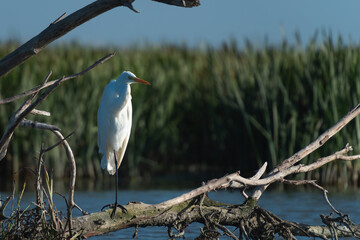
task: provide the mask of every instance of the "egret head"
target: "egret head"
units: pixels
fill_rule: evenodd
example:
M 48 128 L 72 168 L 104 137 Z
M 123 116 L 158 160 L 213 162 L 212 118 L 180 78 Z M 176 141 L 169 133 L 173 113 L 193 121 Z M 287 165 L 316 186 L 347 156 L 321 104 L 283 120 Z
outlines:
M 150 85 L 150 83 L 146 81 L 136 77 L 132 72 L 128 71 L 124 71 L 118 78 L 117 81 L 123 83 L 131 84 L 136 82 L 145 84 Z

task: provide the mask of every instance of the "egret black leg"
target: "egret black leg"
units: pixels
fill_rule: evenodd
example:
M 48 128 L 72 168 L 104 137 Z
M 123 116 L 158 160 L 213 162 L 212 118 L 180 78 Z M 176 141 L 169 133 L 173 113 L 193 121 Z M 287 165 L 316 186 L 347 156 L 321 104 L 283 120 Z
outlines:
M 113 210 L 111 214 L 111 218 L 113 218 L 115 215 L 117 207 L 120 207 L 122 210 L 122 212 L 127 213 L 127 211 L 125 207 L 119 204 L 118 203 L 118 193 L 117 195 L 118 187 L 118 175 L 117 160 L 116 153 L 114 149 L 114 155 L 116 171 L 115 178 L 115 203 L 113 204 L 109 204 L 104 206 L 101 210 L 102 210 L 107 207 L 112 208 L 113 208 Z

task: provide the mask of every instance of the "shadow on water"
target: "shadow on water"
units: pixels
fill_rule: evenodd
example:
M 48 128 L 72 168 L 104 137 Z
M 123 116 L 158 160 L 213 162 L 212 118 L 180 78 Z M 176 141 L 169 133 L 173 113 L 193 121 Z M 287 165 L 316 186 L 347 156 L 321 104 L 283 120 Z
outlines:
M 259 205 L 284 219 L 297 222 L 301 222 L 306 224 L 321 225 L 320 214 L 330 214 L 331 210 L 324 200 L 322 192 L 309 188 L 300 188 L 290 187 L 285 190 L 276 187 L 266 191 L 259 201 Z M 155 204 L 178 196 L 202 184 L 192 179 L 186 180 L 168 177 L 164 179 L 153 179 L 150 181 L 135 181 L 131 183 L 121 183 L 119 194 L 120 203 L 125 204 L 131 201 L 139 201 L 151 204 Z M 75 200 L 78 205 L 88 212 L 95 212 L 99 211 L 103 205 L 114 202 L 114 185 L 113 178 L 105 178 L 97 181 L 91 181 L 83 179 L 77 181 L 77 189 L 75 195 Z M 329 189 L 329 199 L 336 209 L 345 214 L 349 214 L 353 223 L 360 224 L 360 190 L 355 190 Z M 228 191 L 211 192 L 208 196 L 214 200 L 232 204 L 241 204 L 245 200 L 239 191 Z M 140 228 L 138 234 L 138 239 L 168 239 L 167 227 L 150 227 L 146 228 Z M 110 233 L 104 236 L 91 238 L 92 239 L 127 239 L 131 238 L 134 232 L 134 227 L 116 232 Z M 204 226 L 197 224 L 191 224 L 185 233 L 185 237 L 189 239 L 193 239 L 198 236 L 200 232 L 199 228 Z M 28 190 L 24 195 L 21 204 L 23 210 L 35 200 L 35 196 L 34 191 Z M 65 214 L 66 208 L 64 200 L 59 195 L 54 195 L 54 199 L 57 209 Z M 67 183 L 55 181 L 54 190 L 67 195 Z M 7 192 L 0 192 L 2 200 L 10 194 Z M 75 209 L 73 213 L 75 217 L 82 214 Z M 16 205 L 14 201 L 13 206 L 9 205 L 6 214 Z M 229 228 L 235 231 L 235 234 L 240 234 L 235 228 Z M 229 239 L 223 235 L 221 239 Z

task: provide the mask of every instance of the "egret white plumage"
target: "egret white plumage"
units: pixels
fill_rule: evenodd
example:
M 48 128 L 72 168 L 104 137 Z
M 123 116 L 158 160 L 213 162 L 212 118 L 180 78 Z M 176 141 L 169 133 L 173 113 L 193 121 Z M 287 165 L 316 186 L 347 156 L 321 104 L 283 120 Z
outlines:
M 126 209 L 117 203 L 118 173 L 118 169 L 123 159 L 130 136 L 132 121 L 132 114 L 131 91 L 130 84 L 135 83 L 141 83 L 150 85 L 150 83 L 137 77 L 132 73 L 128 71 L 124 71 L 116 80 L 112 80 L 105 88 L 101 98 L 97 116 L 98 130 L 98 142 L 99 152 L 102 156 L 101 163 L 101 167 L 106 170 L 112 175 L 116 174 L 116 192 L 114 205 L 109 204 L 102 208 L 109 207 L 114 208 L 110 216 L 113 217 L 118 206 L 126 213 Z

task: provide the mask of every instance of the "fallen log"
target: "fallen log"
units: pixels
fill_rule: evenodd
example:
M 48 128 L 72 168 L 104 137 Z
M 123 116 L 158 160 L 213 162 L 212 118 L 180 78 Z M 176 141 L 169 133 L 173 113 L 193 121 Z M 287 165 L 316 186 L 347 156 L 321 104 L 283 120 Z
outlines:
M 233 226 L 241 229 L 239 234 L 251 239 L 273 238 L 280 236 L 286 239 L 293 239 L 297 236 L 318 237 L 324 239 L 334 237 L 360 237 L 360 225 L 348 224 L 340 224 L 346 217 L 334 220 L 327 216 L 321 216 L 328 219 L 328 224 L 320 226 L 313 226 L 284 220 L 258 206 L 256 199 L 248 199 L 243 205 L 233 205 L 214 201 L 206 197 L 199 197 L 169 206 L 158 204 L 153 205 L 140 202 L 131 202 L 126 205 L 127 214 L 117 210 L 115 218 L 111 219 L 110 215 L 112 210 L 94 213 L 72 219 L 73 232 L 82 233 L 85 238 L 133 227 L 137 230 L 139 227 L 160 226 L 164 226 L 169 228 L 169 238 L 175 237 L 171 230 L 173 228 L 180 233 L 177 237 L 186 235 L 186 228 L 192 223 L 196 222 L 204 224 L 204 230 L 199 231 L 199 238 L 204 237 L 208 240 L 209 234 L 223 235 L 227 235 L 235 239 L 239 239 L 226 227 Z

